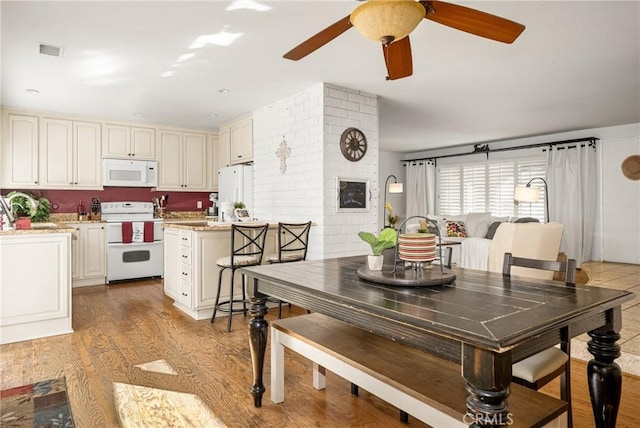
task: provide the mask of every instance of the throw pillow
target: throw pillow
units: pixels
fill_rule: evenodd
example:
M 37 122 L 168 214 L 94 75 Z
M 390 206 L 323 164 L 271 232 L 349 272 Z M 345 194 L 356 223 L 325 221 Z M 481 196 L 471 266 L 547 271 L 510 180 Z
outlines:
M 502 222 L 498 221 L 494 222 L 490 225 L 490 226 L 487 233 L 486 238 L 492 240 L 498 228 Z
M 516 220 L 514 223 L 539 223 L 539 220 L 535 218 L 529 217 L 524 217 Z
M 467 235 L 465 227 L 465 223 L 461 221 L 445 221 L 445 225 L 447 233 L 447 236 L 452 237 L 467 237 Z
M 481 213 L 477 213 L 473 212 L 467 214 L 464 223 L 467 235 L 467 236 L 472 237 L 485 237 L 488 231 L 490 224 L 491 212 Z

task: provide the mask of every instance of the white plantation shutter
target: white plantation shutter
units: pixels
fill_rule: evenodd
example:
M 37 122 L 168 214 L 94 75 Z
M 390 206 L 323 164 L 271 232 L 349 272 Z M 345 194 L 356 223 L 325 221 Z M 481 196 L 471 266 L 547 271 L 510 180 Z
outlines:
M 463 166 L 463 196 L 462 213 L 475 212 L 486 212 L 487 200 L 487 189 L 486 164 L 471 164 Z
M 462 168 L 459 166 L 449 166 L 438 168 L 438 184 L 439 188 L 438 193 L 438 211 L 440 215 L 457 215 L 461 213 L 462 205 Z
M 515 214 L 514 205 L 515 174 L 515 162 L 493 162 L 488 165 L 488 207 L 487 211 L 491 212 L 493 216 L 512 216 Z
M 545 218 L 545 197 L 543 184 L 539 179 L 530 185 L 541 188 L 540 199 L 537 203 L 522 203 L 516 206 L 513 198 L 516 184 L 524 185 L 533 177 L 546 178 L 546 159 L 542 154 L 534 157 L 477 162 L 449 165 L 438 167 L 438 198 L 440 215 L 457 215 L 472 212 L 491 212 L 493 216 L 535 217 L 543 222 Z

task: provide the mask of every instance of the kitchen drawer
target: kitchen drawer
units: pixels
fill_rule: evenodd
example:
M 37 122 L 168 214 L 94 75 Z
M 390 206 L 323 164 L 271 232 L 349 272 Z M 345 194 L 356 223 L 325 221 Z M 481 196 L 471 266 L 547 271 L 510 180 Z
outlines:
M 180 241 L 181 245 L 187 247 L 191 247 L 192 243 L 192 233 L 189 231 L 180 231 Z
M 184 246 L 183 245 L 180 249 L 180 261 L 185 264 L 192 265 L 192 252 L 191 248 Z
M 192 268 L 189 264 L 181 263 L 181 279 L 185 281 L 191 282 L 192 278 Z

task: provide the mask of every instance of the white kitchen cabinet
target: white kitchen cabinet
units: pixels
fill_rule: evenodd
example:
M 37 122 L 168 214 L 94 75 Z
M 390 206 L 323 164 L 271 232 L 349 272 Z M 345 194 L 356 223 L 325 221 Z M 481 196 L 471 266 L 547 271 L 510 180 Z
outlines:
M 230 160 L 231 164 L 240 164 L 249 162 L 253 160 L 253 141 L 252 118 L 248 117 L 231 124 L 230 129 Z
M 102 157 L 107 158 L 132 158 L 144 160 L 156 160 L 156 153 L 155 128 L 133 127 L 114 124 L 105 124 L 104 129 L 104 140 Z
M 69 189 L 101 189 L 101 125 L 97 123 L 74 121 L 45 117 L 41 119 L 40 128 L 39 160 L 40 164 L 40 187 L 46 188 Z
M 177 306 L 183 308 L 190 308 L 193 306 L 192 301 L 193 276 L 192 255 L 192 232 L 187 230 L 180 230 L 165 228 L 164 233 L 164 291 L 166 295 L 172 298 Z
M 0 235 L 0 296 L 0 344 L 21 341 L 73 332 L 71 322 L 72 307 L 71 302 L 71 233 L 67 232 L 55 233 Z
M 231 166 L 230 155 L 230 126 L 221 126 L 219 134 L 218 159 L 218 169 Z M 217 173 L 217 169 L 215 172 Z
M 176 301 L 180 301 L 180 289 L 181 285 L 180 264 L 181 263 L 180 256 L 181 249 L 180 242 L 180 231 L 175 229 L 165 228 L 163 232 L 164 254 L 164 272 L 163 279 L 164 293 Z
M 158 157 L 159 163 L 158 190 L 206 191 L 210 189 L 207 172 L 208 161 L 207 154 L 207 134 L 192 133 L 169 130 L 160 130 L 158 138 Z
M 219 139 L 218 135 L 209 135 L 210 143 L 209 145 L 210 149 L 208 174 L 209 186 L 210 190 L 214 191 L 218 191 L 218 170 L 221 166 L 219 164 Z
M 2 179 L 0 186 L 4 188 L 17 188 L 22 189 L 37 188 L 39 184 L 39 133 L 38 129 L 39 121 L 38 117 L 3 112 L 2 118 L 3 126 L 1 150 L 2 154 Z
M 106 234 L 105 223 L 81 223 L 71 225 L 76 229 L 72 243 L 72 267 L 73 287 L 106 284 Z
M 164 276 L 164 286 L 165 294 L 174 299 L 174 305 L 182 311 L 197 320 L 210 318 L 213 312 L 220 269 L 215 262 L 219 258 L 229 256 L 231 233 L 229 229 L 219 230 L 196 231 L 166 227 L 164 231 L 164 253 L 165 257 Z M 277 228 L 269 228 L 265 248 L 265 257 L 275 251 Z M 229 283 L 231 271 L 227 269 L 223 278 L 220 301 L 229 300 Z M 234 293 L 236 299 L 240 299 L 242 295 L 242 277 L 237 271 L 234 282 Z M 225 312 L 220 312 L 216 315 L 227 316 Z

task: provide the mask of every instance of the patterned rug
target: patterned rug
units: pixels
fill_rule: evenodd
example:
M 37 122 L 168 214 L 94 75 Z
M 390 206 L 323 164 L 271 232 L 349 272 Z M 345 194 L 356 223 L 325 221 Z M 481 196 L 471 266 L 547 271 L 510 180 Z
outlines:
M 74 426 L 67 394 L 65 378 L 59 378 L 8 389 L 0 391 L 0 426 L 4 428 L 17 427 L 35 427 L 44 428 L 55 427 L 70 428 Z

